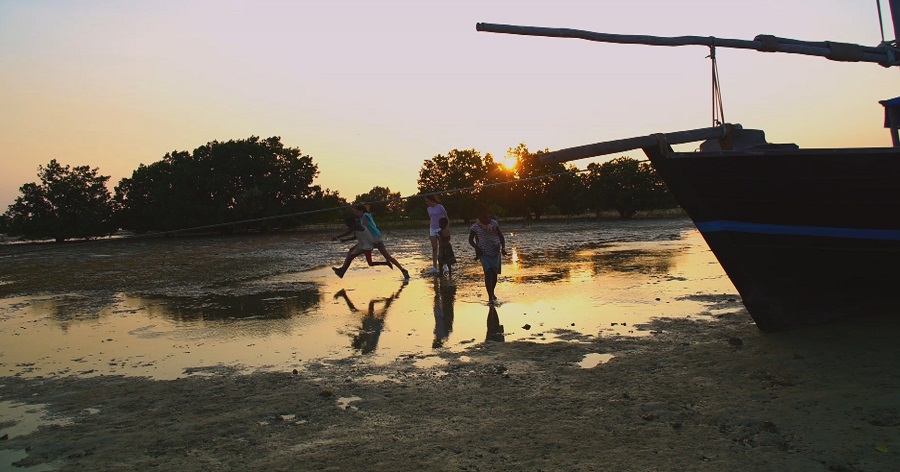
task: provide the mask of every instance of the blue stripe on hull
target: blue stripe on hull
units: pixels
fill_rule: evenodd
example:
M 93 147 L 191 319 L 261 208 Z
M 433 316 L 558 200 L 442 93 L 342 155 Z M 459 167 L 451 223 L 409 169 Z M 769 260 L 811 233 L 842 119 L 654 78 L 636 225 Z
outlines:
M 894 241 L 900 241 L 900 230 L 887 230 L 821 227 L 762 224 L 723 220 L 702 222 L 694 222 L 701 233 L 728 232 L 735 232 L 776 235 L 813 236 L 818 237 Z

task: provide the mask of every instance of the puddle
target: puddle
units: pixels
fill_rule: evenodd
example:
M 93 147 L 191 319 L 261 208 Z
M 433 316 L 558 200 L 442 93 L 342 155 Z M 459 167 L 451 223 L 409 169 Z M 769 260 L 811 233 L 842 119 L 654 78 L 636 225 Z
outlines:
M 349 410 L 347 409 L 355 410 L 359 409 L 355 406 L 351 405 L 351 403 L 362 401 L 361 397 L 352 396 L 354 397 L 341 397 L 336 400 L 337 407 L 342 410 Z
M 414 363 L 415 366 L 421 369 L 427 369 L 445 366 L 449 363 L 447 361 L 439 357 L 434 356 L 424 357 L 426 358 L 417 359 Z
M 71 419 L 51 417 L 44 407 L 44 405 L 36 404 L 28 404 L 6 401 L 0 401 L 0 431 L 0 437 L 7 434 L 9 438 L 27 435 L 37 430 L 40 426 L 53 425 L 57 425 L 64 426 L 72 423 Z
M 27 451 L 22 450 L 0 449 L 0 470 L 22 472 L 43 472 L 57 470 L 50 464 L 40 464 L 28 467 L 23 467 L 12 465 L 16 462 L 26 458 L 28 455 Z
M 579 367 L 588 369 L 589 368 L 593 368 L 601 364 L 605 364 L 615 357 L 615 356 L 611 354 L 590 353 L 585 355 L 583 359 L 578 363 Z
M 382 366 L 407 356 L 423 369 L 439 368 L 447 363 L 434 354 L 464 354 L 467 350 L 499 342 L 573 342 L 600 337 L 651 335 L 636 326 L 659 317 L 706 317 L 742 307 L 733 287 L 689 219 L 532 224 L 510 229 L 507 244 L 513 256 L 505 260 L 497 289 L 498 307 L 486 305 L 482 268 L 472 261 L 463 237 L 456 242 L 460 260 L 451 277 L 417 276 L 430 262 L 430 243 L 416 230 L 391 230 L 391 251 L 414 276 L 405 281 L 397 270 L 354 263 L 343 279 L 335 277 L 328 264 L 343 261 L 345 245 L 302 241 L 300 235 L 131 241 L 54 247 L 53 251 L 8 256 L 12 263 L 0 265 L 0 279 L 10 282 L 0 286 L 0 375 L 34 377 L 122 375 L 168 380 L 194 375 L 215 375 L 231 365 L 239 372 L 268 371 L 292 372 L 308 363 L 355 359 Z M 46 273 L 74 274 L 48 279 Z M 92 258 L 92 253 L 112 255 Z
M 0 437 L 6 435 L 10 439 L 21 436 L 25 436 L 38 430 L 40 426 L 55 425 L 65 426 L 72 423 L 71 419 L 51 417 L 42 404 L 28 404 L 6 401 L 0 401 Z M 29 472 L 39 472 L 55 470 L 51 464 L 41 464 L 31 467 L 25 467 L 13 466 L 12 464 L 27 457 L 29 453 L 24 450 L 0 449 L 0 470 L 7 470 Z

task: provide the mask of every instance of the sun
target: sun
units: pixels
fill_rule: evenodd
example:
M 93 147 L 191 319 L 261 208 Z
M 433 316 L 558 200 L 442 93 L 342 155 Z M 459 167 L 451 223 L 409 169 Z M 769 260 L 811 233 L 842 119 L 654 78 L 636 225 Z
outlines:
M 515 169 L 517 161 L 515 157 L 504 157 L 499 160 L 499 162 L 504 168 L 508 170 L 512 170 Z

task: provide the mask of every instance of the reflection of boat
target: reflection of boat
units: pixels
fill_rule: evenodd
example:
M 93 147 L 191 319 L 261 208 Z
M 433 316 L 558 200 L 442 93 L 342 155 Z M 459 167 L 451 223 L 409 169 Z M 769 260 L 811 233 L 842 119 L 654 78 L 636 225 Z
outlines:
M 543 162 L 561 162 L 642 148 L 681 206 L 688 213 L 740 293 L 751 316 L 762 330 L 771 331 L 823 323 L 834 319 L 894 311 L 894 291 L 900 279 L 896 273 L 900 262 L 900 149 L 896 133 L 900 122 L 900 103 L 882 101 L 895 148 L 800 149 L 795 145 L 767 144 L 763 132 L 725 124 L 709 128 L 640 137 L 587 145 L 543 154 Z M 835 60 L 875 62 L 885 66 L 898 66 L 896 43 L 870 47 L 833 43 L 814 43 L 759 36 L 753 42 L 697 37 L 666 38 L 611 35 L 584 31 L 478 23 L 478 31 L 585 39 L 594 41 L 662 45 L 707 45 L 713 53 L 716 46 L 750 48 L 766 51 L 819 55 Z M 670 145 L 703 141 L 698 152 L 674 152 Z M 900 26 L 895 20 L 895 35 Z

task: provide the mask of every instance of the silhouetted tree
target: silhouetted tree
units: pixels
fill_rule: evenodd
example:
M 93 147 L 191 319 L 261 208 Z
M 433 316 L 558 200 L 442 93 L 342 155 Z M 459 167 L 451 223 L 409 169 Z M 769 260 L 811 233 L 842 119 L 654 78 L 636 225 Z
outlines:
M 111 222 L 113 205 L 110 193 L 105 185 L 111 177 L 99 175 L 99 169 L 86 166 L 63 166 L 54 159 L 46 166 L 39 166 L 38 175 L 40 182 L 27 183 L 20 187 L 21 194 L 4 214 L 5 230 L 10 236 L 20 236 L 26 239 L 54 239 L 59 242 L 67 239 L 92 237 L 109 235 L 116 229 Z
M 391 192 L 389 188 L 385 187 L 375 186 L 368 192 L 356 196 L 353 202 L 354 204 L 371 202 L 370 209 L 373 213 L 382 217 L 398 219 L 404 212 L 404 208 L 401 194 L 398 192 Z
M 675 203 L 664 184 L 650 164 L 646 162 L 639 162 L 631 158 L 624 156 L 601 164 L 593 163 L 588 165 L 589 174 L 588 178 L 591 207 L 598 212 L 604 209 L 613 209 L 617 211 L 622 219 L 631 219 L 637 211 L 660 208 L 674 208 Z
M 547 202 L 557 208 L 560 214 L 568 216 L 573 215 L 579 215 L 585 212 L 588 207 L 587 194 L 588 192 L 585 178 L 578 173 L 577 167 L 573 165 L 565 166 L 565 170 L 570 173 L 547 178 L 546 186 Z
M 263 229 L 285 225 L 286 220 L 278 217 L 305 211 L 316 210 L 316 206 L 328 199 L 340 200 L 339 194 L 312 184 L 319 171 L 310 156 L 301 154 L 300 149 L 284 147 L 279 137 L 263 139 L 254 136 L 243 140 L 223 142 L 213 141 L 194 150 L 193 154 L 183 151 L 176 151 L 166 154 L 162 160 L 147 166 L 142 165 L 116 187 L 116 198 L 122 209 L 119 220 L 122 227 L 138 231 L 183 229 L 234 222 L 243 222 L 244 227 Z
M 550 203 L 549 197 L 553 180 L 546 175 L 561 173 L 566 170 L 563 164 L 559 163 L 553 164 L 542 164 L 539 159 L 538 154 L 547 150 L 531 153 L 523 142 L 515 148 L 511 148 L 507 154 L 516 157 L 515 173 L 520 182 L 515 185 L 514 196 L 517 212 L 528 218 L 534 213 L 535 219 L 539 219 L 545 212 Z
M 442 202 L 452 218 L 459 218 L 469 220 L 475 217 L 475 207 L 481 192 L 480 187 L 491 182 L 491 178 L 497 175 L 496 171 L 499 164 L 495 163 L 491 155 L 486 155 L 483 159 L 479 151 L 473 150 L 462 150 L 454 149 L 446 155 L 436 155 L 431 159 L 424 161 L 419 173 L 418 190 L 420 194 L 462 189 L 468 189 L 448 195 L 441 195 Z M 411 204 L 421 204 L 416 206 L 422 209 L 420 214 L 425 215 L 424 204 L 420 199 L 415 199 Z

